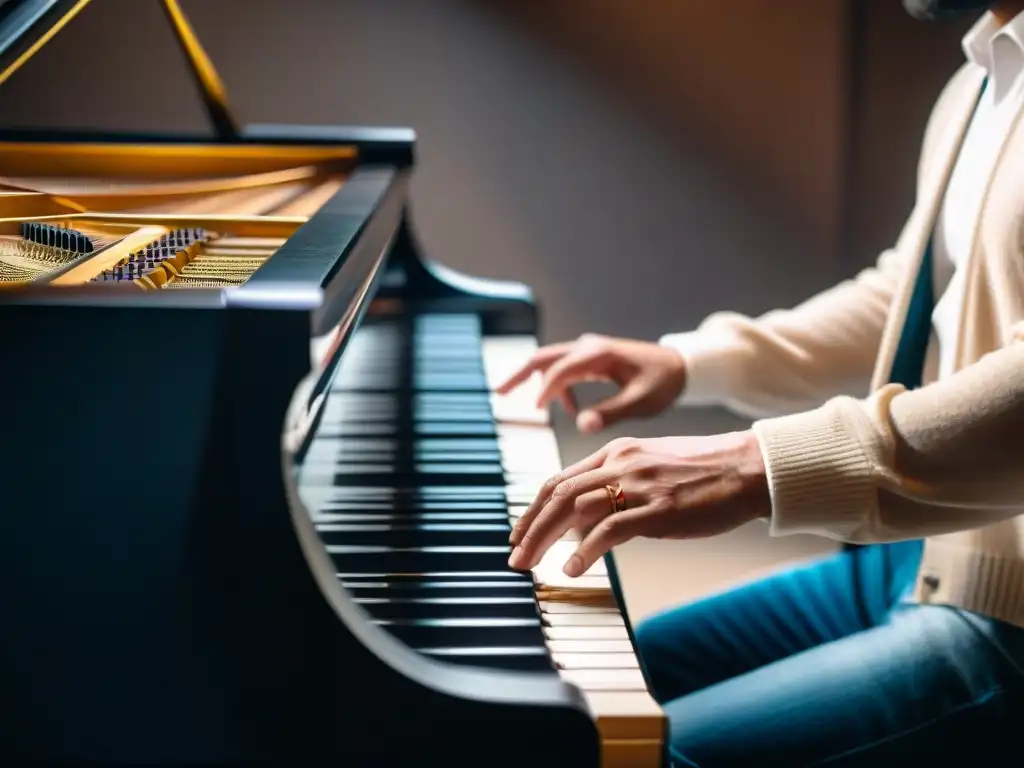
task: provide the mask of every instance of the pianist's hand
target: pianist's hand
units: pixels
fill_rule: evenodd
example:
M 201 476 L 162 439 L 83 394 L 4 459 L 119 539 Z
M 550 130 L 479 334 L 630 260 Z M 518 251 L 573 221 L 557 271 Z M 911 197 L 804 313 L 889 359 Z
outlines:
M 535 372 L 543 373 L 543 383 L 538 406 L 545 407 L 556 398 L 576 419 L 577 427 L 584 432 L 595 432 L 626 418 L 654 416 L 672 404 L 685 387 L 686 374 L 683 358 L 675 351 L 654 343 L 586 334 L 575 341 L 541 347 L 530 361 L 499 387 L 498 393 L 506 394 L 524 382 Z M 586 381 L 610 381 L 619 386 L 619 392 L 579 414 L 571 388 Z
M 770 515 L 771 504 L 766 472 L 758 442 L 751 431 L 706 437 L 679 437 L 616 440 L 547 481 L 512 531 L 510 542 L 516 546 L 508 564 L 521 571 L 534 567 L 549 548 L 571 528 L 584 532 L 583 540 L 563 569 L 570 578 L 582 574 L 613 547 L 637 536 L 656 538 L 700 538 L 724 533 L 754 519 Z M 615 512 L 607 487 L 624 493 L 625 509 Z

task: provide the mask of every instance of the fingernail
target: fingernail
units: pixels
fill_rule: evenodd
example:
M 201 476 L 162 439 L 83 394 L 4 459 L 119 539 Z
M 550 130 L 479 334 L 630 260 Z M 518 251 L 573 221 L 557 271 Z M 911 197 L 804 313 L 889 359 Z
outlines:
M 572 555 L 563 568 L 563 572 L 568 576 L 574 578 L 581 574 L 583 565 L 582 558 L 578 555 Z
M 511 568 L 519 568 L 519 562 L 522 556 L 521 546 L 516 546 L 509 558 L 508 563 Z
M 601 427 L 602 420 L 599 414 L 591 409 L 580 413 L 576 420 L 577 428 L 584 433 L 590 433 L 598 431 Z

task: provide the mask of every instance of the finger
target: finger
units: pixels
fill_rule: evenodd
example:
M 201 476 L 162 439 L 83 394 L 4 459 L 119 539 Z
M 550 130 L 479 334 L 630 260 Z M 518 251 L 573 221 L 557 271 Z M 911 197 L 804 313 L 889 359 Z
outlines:
M 554 398 L 575 385 L 594 378 L 600 378 L 607 366 L 608 354 L 603 347 L 575 350 L 557 360 L 546 370 L 538 399 L 538 407 L 544 407 Z
M 569 343 L 560 343 L 541 348 L 520 368 L 494 390 L 499 394 L 507 394 L 523 383 L 536 372 L 545 370 L 559 358 L 568 353 L 573 345 Z
M 510 559 L 510 566 L 526 570 L 535 566 L 551 543 L 559 538 L 571 526 L 576 499 L 583 494 L 600 489 L 615 482 L 617 477 L 617 470 L 602 467 L 570 478 L 559 484 L 551 495 L 550 499 L 523 532 L 520 540 Z M 548 545 L 542 548 L 542 544 Z
M 570 513 L 546 530 L 532 544 L 534 551 L 538 553 L 535 562 L 531 563 L 529 567 L 534 567 L 553 544 L 561 539 L 573 528 L 591 528 L 614 511 L 606 489 L 602 488 L 597 490 L 586 492 L 576 498 Z
M 577 428 L 584 433 L 593 433 L 610 426 L 623 419 L 638 415 L 642 402 L 648 391 L 647 383 L 639 379 L 634 379 L 621 390 L 580 413 L 577 418 Z
M 608 447 L 604 446 L 598 451 L 568 467 L 547 480 L 542 486 L 534 500 L 527 508 L 514 526 L 509 538 L 510 544 L 517 545 L 521 542 L 522 536 L 542 509 L 548 502 L 556 487 L 571 478 L 596 469 L 603 464 L 608 452 Z
M 570 415 L 576 417 L 578 413 L 578 406 L 575 395 L 571 389 L 567 389 L 561 393 L 558 398 L 564 410 Z
M 605 488 L 581 494 L 576 500 L 572 526 L 580 530 L 590 530 L 605 518 L 614 513 L 614 508 Z
M 594 526 L 592 530 L 586 534 L 574 553 L 567 561 L 563 569 L 564 573 L 571 578 L 582 575 L 615 546 L 619 545 L 640 534 L 645 518 L 655 511 L 647 505 L 609 515 Z

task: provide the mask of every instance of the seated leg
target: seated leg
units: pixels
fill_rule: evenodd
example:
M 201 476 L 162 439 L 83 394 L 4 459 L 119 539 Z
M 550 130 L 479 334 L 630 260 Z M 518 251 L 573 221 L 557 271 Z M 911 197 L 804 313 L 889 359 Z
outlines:
M 1024 630 L 945 606 L 906 606 L 895 609 L 884 624 L 809 649 L 664 704 L 671 723 L 670 752 L 675 765 L 708 767 L 743 764 L 799 766 L 872 766 L 916 764 L 924 757 L 957 765 L 1021 765 L 1024 743 L 1019 734 L 1019 714 L 1024 703 Z
M 789 569 L 757 581 L 666 612 L 638 624 L 635 634 L 637 650 L 653 695 L 661 702 L 666 702 L 822 644 L 840 639 L 882 623 L 915 574 L 922 542 L 914 541 L 845 551 L 823 559 Z

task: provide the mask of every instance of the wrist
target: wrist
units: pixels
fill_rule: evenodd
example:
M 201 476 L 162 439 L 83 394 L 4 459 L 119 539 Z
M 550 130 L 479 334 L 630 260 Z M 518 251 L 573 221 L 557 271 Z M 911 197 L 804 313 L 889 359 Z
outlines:
M 759 440 L 751 429 L 738 434 L 738 452 L 735 465 L 740 487 L 740 496 L 745 507 L 749 512 L 749 520 L 762 519 L 770 519 L 772 512 L 772 501 L 767 467 Z
M 658 343 L 676 353 L 680 357 L 685 379 L 676 403 L 681 406 L 713 406 L 720 405 L 731 397 L 738 382 L 742 382 L 749 377 L 746 370 L 749 348 L 733 333 L 723 330 L 705 329 L 661 336 Z
M 682 397 L 686 389 L 688 375 L 686 358 L 682 352 L 672 347 L 664 347 L 667 360 L 668 376 L 671 383 L 671 399 L 673 402 Z

